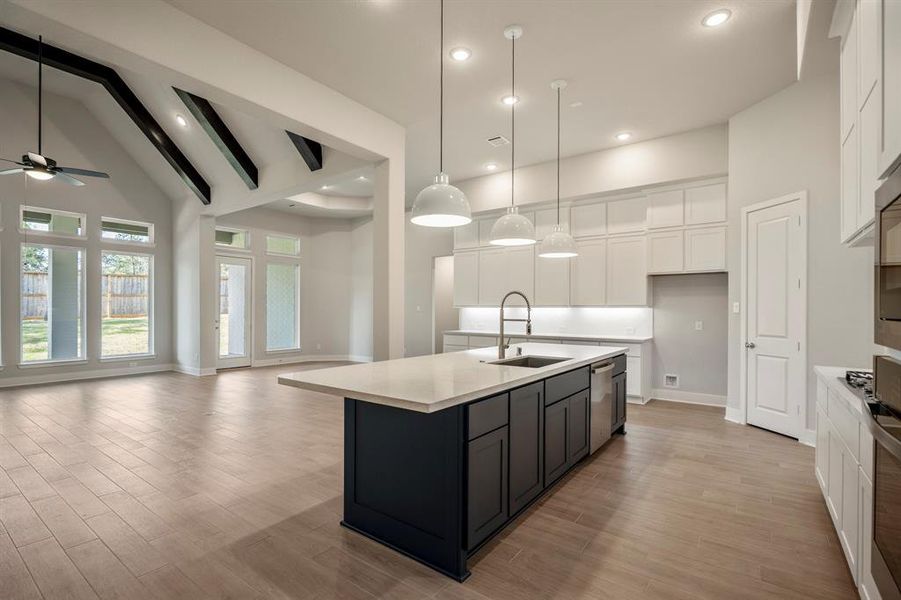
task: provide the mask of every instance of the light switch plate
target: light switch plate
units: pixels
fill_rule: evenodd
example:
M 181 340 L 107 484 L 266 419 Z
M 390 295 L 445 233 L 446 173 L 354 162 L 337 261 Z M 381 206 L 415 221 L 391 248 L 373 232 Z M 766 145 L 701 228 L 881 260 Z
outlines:
M 738 302 L 733 302 L 732 312 L 736 314 L 740 313 L 740 303 Z
M 697 331 L 702 331 L 703 329 L 703 321 L 699 320 L 696 320 L 694 324 L 694 329 Z

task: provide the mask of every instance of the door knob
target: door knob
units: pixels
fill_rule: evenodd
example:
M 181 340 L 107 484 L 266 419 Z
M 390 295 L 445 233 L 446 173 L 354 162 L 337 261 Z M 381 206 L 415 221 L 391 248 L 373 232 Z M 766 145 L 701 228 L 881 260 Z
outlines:
M 753 349 L 756 348 L 756 344 L 752 342 L 746 342 L 745 345 L 745 347 L 749 349 Z

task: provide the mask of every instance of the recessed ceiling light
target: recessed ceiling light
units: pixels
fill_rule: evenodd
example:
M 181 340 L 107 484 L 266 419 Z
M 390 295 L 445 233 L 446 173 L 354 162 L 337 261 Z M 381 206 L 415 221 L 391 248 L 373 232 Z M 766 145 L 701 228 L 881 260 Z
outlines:
M 364 176 L 359 176 L 357 179 L 358 181 L 363 182 L 367 182 L 368 180 L 368 178 Z
M 728 21 L 731 16 L 731 11 L 727 9 L 720 9 L 712 12 L 703 18 L 702 24 L 707 27 L 716 27 L 721 25 Z
M 319 190 L 326 191 L 332 188 L 331 187 L 330 185 L 322 185 Z
M 576 101 L 569 104 L 570 107 L 573 108 L 577 108 L 583 106 L 583 102 L 579 101 Z
M 514 95 L 507 95 L 502 98 L 502 102 L 506 105 L 510 106 L 515 104 L 519 102 L 520 98 Z
M 183 115 L 179 114 L 178 113 L 175 117 L 176 122 L 180 127 L 185 128 L 189 125 L 186 119 Z
M 629 140 L 632 136 L 633 135 L 629 132 L 620 132 L 615 135 L 615 138 L 619 141 L 625 141 Z
M 493 171 L 497 169 L 498 167 L 499 166 L 495 163 L 491 162 L 484 164 L 484 168 L 489 171 Z
M 463 47 L 458 47 L 452 49 L 449 54 L 451 58 L 456 61 L 460 62 L 468 60 L 471 56 L 471 50 L 467 48 Z

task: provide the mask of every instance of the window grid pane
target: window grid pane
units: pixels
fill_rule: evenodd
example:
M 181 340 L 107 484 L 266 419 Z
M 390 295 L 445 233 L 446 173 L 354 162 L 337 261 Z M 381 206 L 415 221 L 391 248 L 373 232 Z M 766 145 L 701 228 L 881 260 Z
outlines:
M 122 241 L 144 243 L 152 243 L 152 224 L 121 221 L 107 218 L 102 218 L 101 223 L 101 237 L 108 240 L 115 241 Z
M 267 267 L 267 277 L 266 281 L 267 293 L 266 299 L 267 305 L 267 350 L 274 350 L 295 349 L 299 347 L 298 306 L 298 281 L 299 269 L 298 265 L 270 263 Z
M 28 207 L 23 206 L 21 213 L 21 229 L 26 230 L 82 237 L 84 236 L 84 215 L 75 213 Z
M 216 245 L 241 249 L 249 249 L 248 231 L 238 230 L 216 229 L 215 234 L 215 241 Z
M 299 255 L 299 240 L 295 237 L 287 236 L 267 235 L 266 241 L 267 253 L 294 256 Z
M 104 252 L 102 256 L 101 299 L 101 357 L 106 357 L 148 354 L 152 353 L 151 340 L 152 314 L 152 262 L 150 256 Z

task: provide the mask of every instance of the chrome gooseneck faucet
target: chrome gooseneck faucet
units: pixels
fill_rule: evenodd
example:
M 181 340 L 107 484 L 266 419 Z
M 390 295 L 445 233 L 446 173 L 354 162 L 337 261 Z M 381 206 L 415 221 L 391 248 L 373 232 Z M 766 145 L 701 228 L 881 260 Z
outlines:
M 498 359 L 505 359 L 505 352 L 507 345 L 505 341 L 504 330 L 504 325 L 506 321 L 517 322 L 526 322 L 526 335 L 531 335 L 531 307 L 528 298 L 521 291 L 510 291 L 503 298 L 500 305 L 499 343 L 498 346 Z M 527 307 L 527 319 L 521 319 L 505 318 L 504 313 L 505 302 L 511 295 L 517 295 L 523 298 Z

